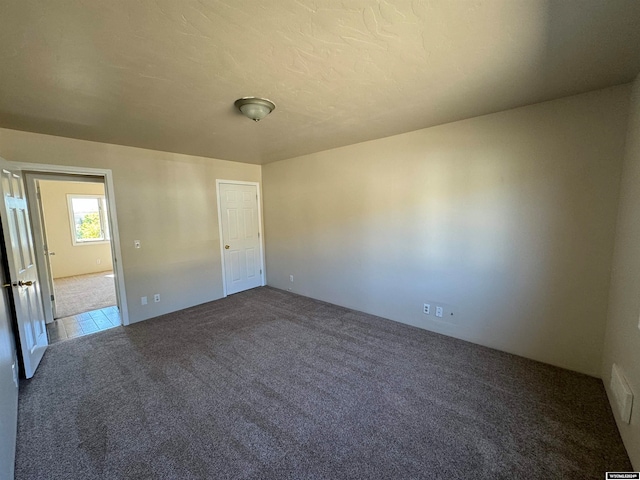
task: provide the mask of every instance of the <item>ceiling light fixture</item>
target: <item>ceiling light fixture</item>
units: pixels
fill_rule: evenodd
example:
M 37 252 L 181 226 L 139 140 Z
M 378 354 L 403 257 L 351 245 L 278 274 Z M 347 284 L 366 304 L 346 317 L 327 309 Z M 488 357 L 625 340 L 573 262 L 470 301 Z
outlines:
M 235 101 L 235 105 L 241 112 L 245 116 L 257 122 L 265 117 L 275 109 L 275 104 L 269 100 L 257 97 L 244 97 Z

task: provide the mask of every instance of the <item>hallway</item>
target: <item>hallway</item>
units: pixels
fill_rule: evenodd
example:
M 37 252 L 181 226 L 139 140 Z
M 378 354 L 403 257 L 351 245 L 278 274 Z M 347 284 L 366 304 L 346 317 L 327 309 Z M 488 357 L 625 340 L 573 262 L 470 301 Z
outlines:
M 83 313 L 58 319 L 47 325 L 48 340 L 50 344 L 69 339 L 94 333 L 116 327 L 121 325 L 120 317 L 116 306 L 111 306 L 106 308 L 90 311 Z
M 56 319 L 63 318 L 95 310 L 99 310 L 108 307 L 117 305 L 114 279 L 114 275 L 112 271 L 102 272 L 54 279 L 55 298 L 56 308 Z

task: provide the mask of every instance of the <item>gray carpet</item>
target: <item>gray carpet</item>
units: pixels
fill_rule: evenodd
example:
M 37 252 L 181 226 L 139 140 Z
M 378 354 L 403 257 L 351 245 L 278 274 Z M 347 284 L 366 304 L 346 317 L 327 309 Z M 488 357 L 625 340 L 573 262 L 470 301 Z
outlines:
M 62 318 L 94 310 L 116 305 L 116 297 L 114 276 L 112 270 L 98 273 L 60 278 L 54 280 L 54 284 L 56 304 L 56 318 Z
M 616 429 L 600 380 L 268 287 L 263 287 L 156 319 L 51 345 L 34 379 L 21 382 L 16 479 L 30 479 L 520 479 L 603 478 L 605 471 L 627 471 L 632 469 Z

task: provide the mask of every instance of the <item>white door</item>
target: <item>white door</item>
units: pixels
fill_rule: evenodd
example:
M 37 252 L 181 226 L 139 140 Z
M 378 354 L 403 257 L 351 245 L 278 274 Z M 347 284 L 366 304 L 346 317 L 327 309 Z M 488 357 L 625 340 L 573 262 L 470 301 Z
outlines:
M 53 322 L 57 316 L 56 312 L 55 295 L 52 271 L 50 257 L 55 256 L 55 252 L 49 250 L 49 246 L 44 221 L 44 212 L 41 198 L 40 187 L 40 181 L 31 174 L 25 174 L 26 191 L 28 202 L 32 207 L 31 216 L 33 231 L 32 231 L 34 242 L 38 245 L 43 245 L 41 249 L 35 248 L 36 263 L 40 266 L 41 293 L 43 298 L 45 319 L 47 324 Z M 50 308 L 47 308 L 47 298 L 50 302 Z
M 262 263 L 261 244 L 259 228 L 258 205 L 257 185 L 249 184 L 219 183 L 218 192 L 220 205 L 225 285 L 227 294 L 232 294 L 262 285 Z
M 0 188 L 4 201 L 1 212 L 3 230 L 15 307 L 19 338 L 26 378 L 32 378 L 48 344 L 43 306 L 34 253 L 33 243 L 22 176 L 8 165 L 7 161 L 0 161 L 1 177 Z

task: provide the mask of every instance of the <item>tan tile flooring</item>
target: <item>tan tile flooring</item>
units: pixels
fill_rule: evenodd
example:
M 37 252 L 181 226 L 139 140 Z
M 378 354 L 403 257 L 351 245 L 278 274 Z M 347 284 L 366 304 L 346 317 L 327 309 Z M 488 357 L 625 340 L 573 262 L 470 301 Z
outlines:
M 58 319 L 47 325 L 48 338 L 50 344 L 68 339 L 77 337 L 120 326 L 121 322 L 118 310 L 116 306 L 113 306 Z

